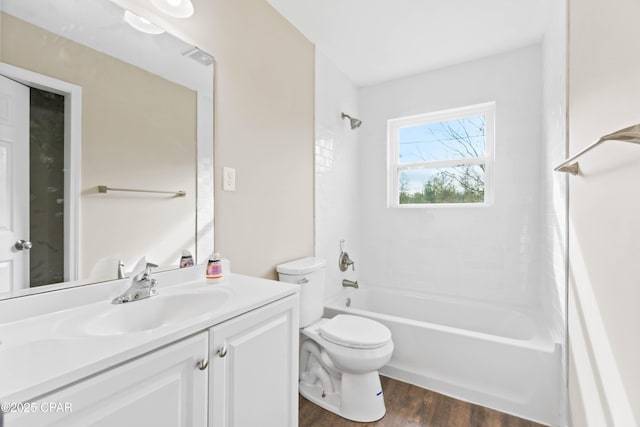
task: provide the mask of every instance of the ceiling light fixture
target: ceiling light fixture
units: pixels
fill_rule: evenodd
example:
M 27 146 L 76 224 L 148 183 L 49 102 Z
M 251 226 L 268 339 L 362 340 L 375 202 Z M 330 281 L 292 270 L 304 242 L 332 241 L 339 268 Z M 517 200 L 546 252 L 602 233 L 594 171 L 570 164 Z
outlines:
M 124 13 L 124 18 L 127 23 L 134 28 L 139 31 L 149 34 L 155 35 L 164 33 L 165 31 L 161 28 L 153 24 L 148 20 L 133 13 L 126 9 Z
M 169 16 L 179 18 L 187 18 L 193 15 L 194 11 L 194 8 L 191 0 L 151 0 L 151 3 L 159 10 L 163 13 Z

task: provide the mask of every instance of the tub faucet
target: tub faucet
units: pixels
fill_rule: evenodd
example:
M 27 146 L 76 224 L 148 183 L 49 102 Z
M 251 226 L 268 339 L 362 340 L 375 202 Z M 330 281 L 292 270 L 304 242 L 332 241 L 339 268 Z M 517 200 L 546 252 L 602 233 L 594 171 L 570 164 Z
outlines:
M 343 287 L 352 287 L 357 289 L 359 286 L 357 281 L 352 281 L 347 279 L 343 279 L 342 284 Z
M 139 271 L 139 273 L 134 276 L 130 287 L 121 295 L 112 300 L 112 304 L 121 304 L 142 299 L 148 298 L 157 294 L 158 292 L 155 288 L 157 281 L 151 278 L 151 268 L 158 267 L 158 265 L 151 263 L 147 263 L 144 257 L 137 263 L 135 271 Z

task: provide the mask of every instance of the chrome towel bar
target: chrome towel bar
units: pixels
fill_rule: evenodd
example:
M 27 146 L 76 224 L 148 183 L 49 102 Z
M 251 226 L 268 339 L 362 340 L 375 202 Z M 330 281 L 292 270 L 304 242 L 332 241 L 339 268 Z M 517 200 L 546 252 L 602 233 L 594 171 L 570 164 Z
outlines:
M 103 185 L 98 185 L 98 193 L 107 193 L 108 191 L 129 192 L 149 193 L 164 194 L 172 194 L 178 197 L 186 197 L 186 192 L 181 190 L 179 191 L 167 191 L 151 190 L 135 189 L 117 188 L 113 188 Z
M 576 159 L 597 146 L 607 141 L 619 141 L 640 144 L 640 123 L 617 131 L 607 135 L 603 136 L 596 141 L 579 152 L 566 160 L 553 169 L 556 171 L 569 173 L 576 176 L 580 171 L 579 162 L 575 162 Z

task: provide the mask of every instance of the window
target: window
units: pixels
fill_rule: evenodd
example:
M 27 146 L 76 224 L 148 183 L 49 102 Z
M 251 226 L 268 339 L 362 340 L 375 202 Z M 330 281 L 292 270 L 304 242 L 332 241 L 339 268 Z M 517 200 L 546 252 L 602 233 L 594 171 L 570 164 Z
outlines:
M 484 206 L 492 202 L 492 191 L 491 182 L 493 166 L 494 122 L 495 103 L 489 103 L 473 106 L 403 118 L 388 120 L 389 168 L 389 207 L 462 206 Z

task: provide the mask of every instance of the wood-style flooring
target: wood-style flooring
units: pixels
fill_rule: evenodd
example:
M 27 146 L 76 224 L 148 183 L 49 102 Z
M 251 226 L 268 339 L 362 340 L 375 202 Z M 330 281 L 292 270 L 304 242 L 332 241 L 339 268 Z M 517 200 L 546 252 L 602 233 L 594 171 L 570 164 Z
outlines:
M 537 427 L 544 427 L 540 424 L 480 406 L 454 399 L 450 397 L 409 384 L 381 376 L 382 384 L 387 412 L 384 418 L 376 422 L 370 423 L 359 423 L 346 420 L 317 406 L 300 396 L 299 401 L 299 427 L 362 427 L 366 426 L 387 427 Z

